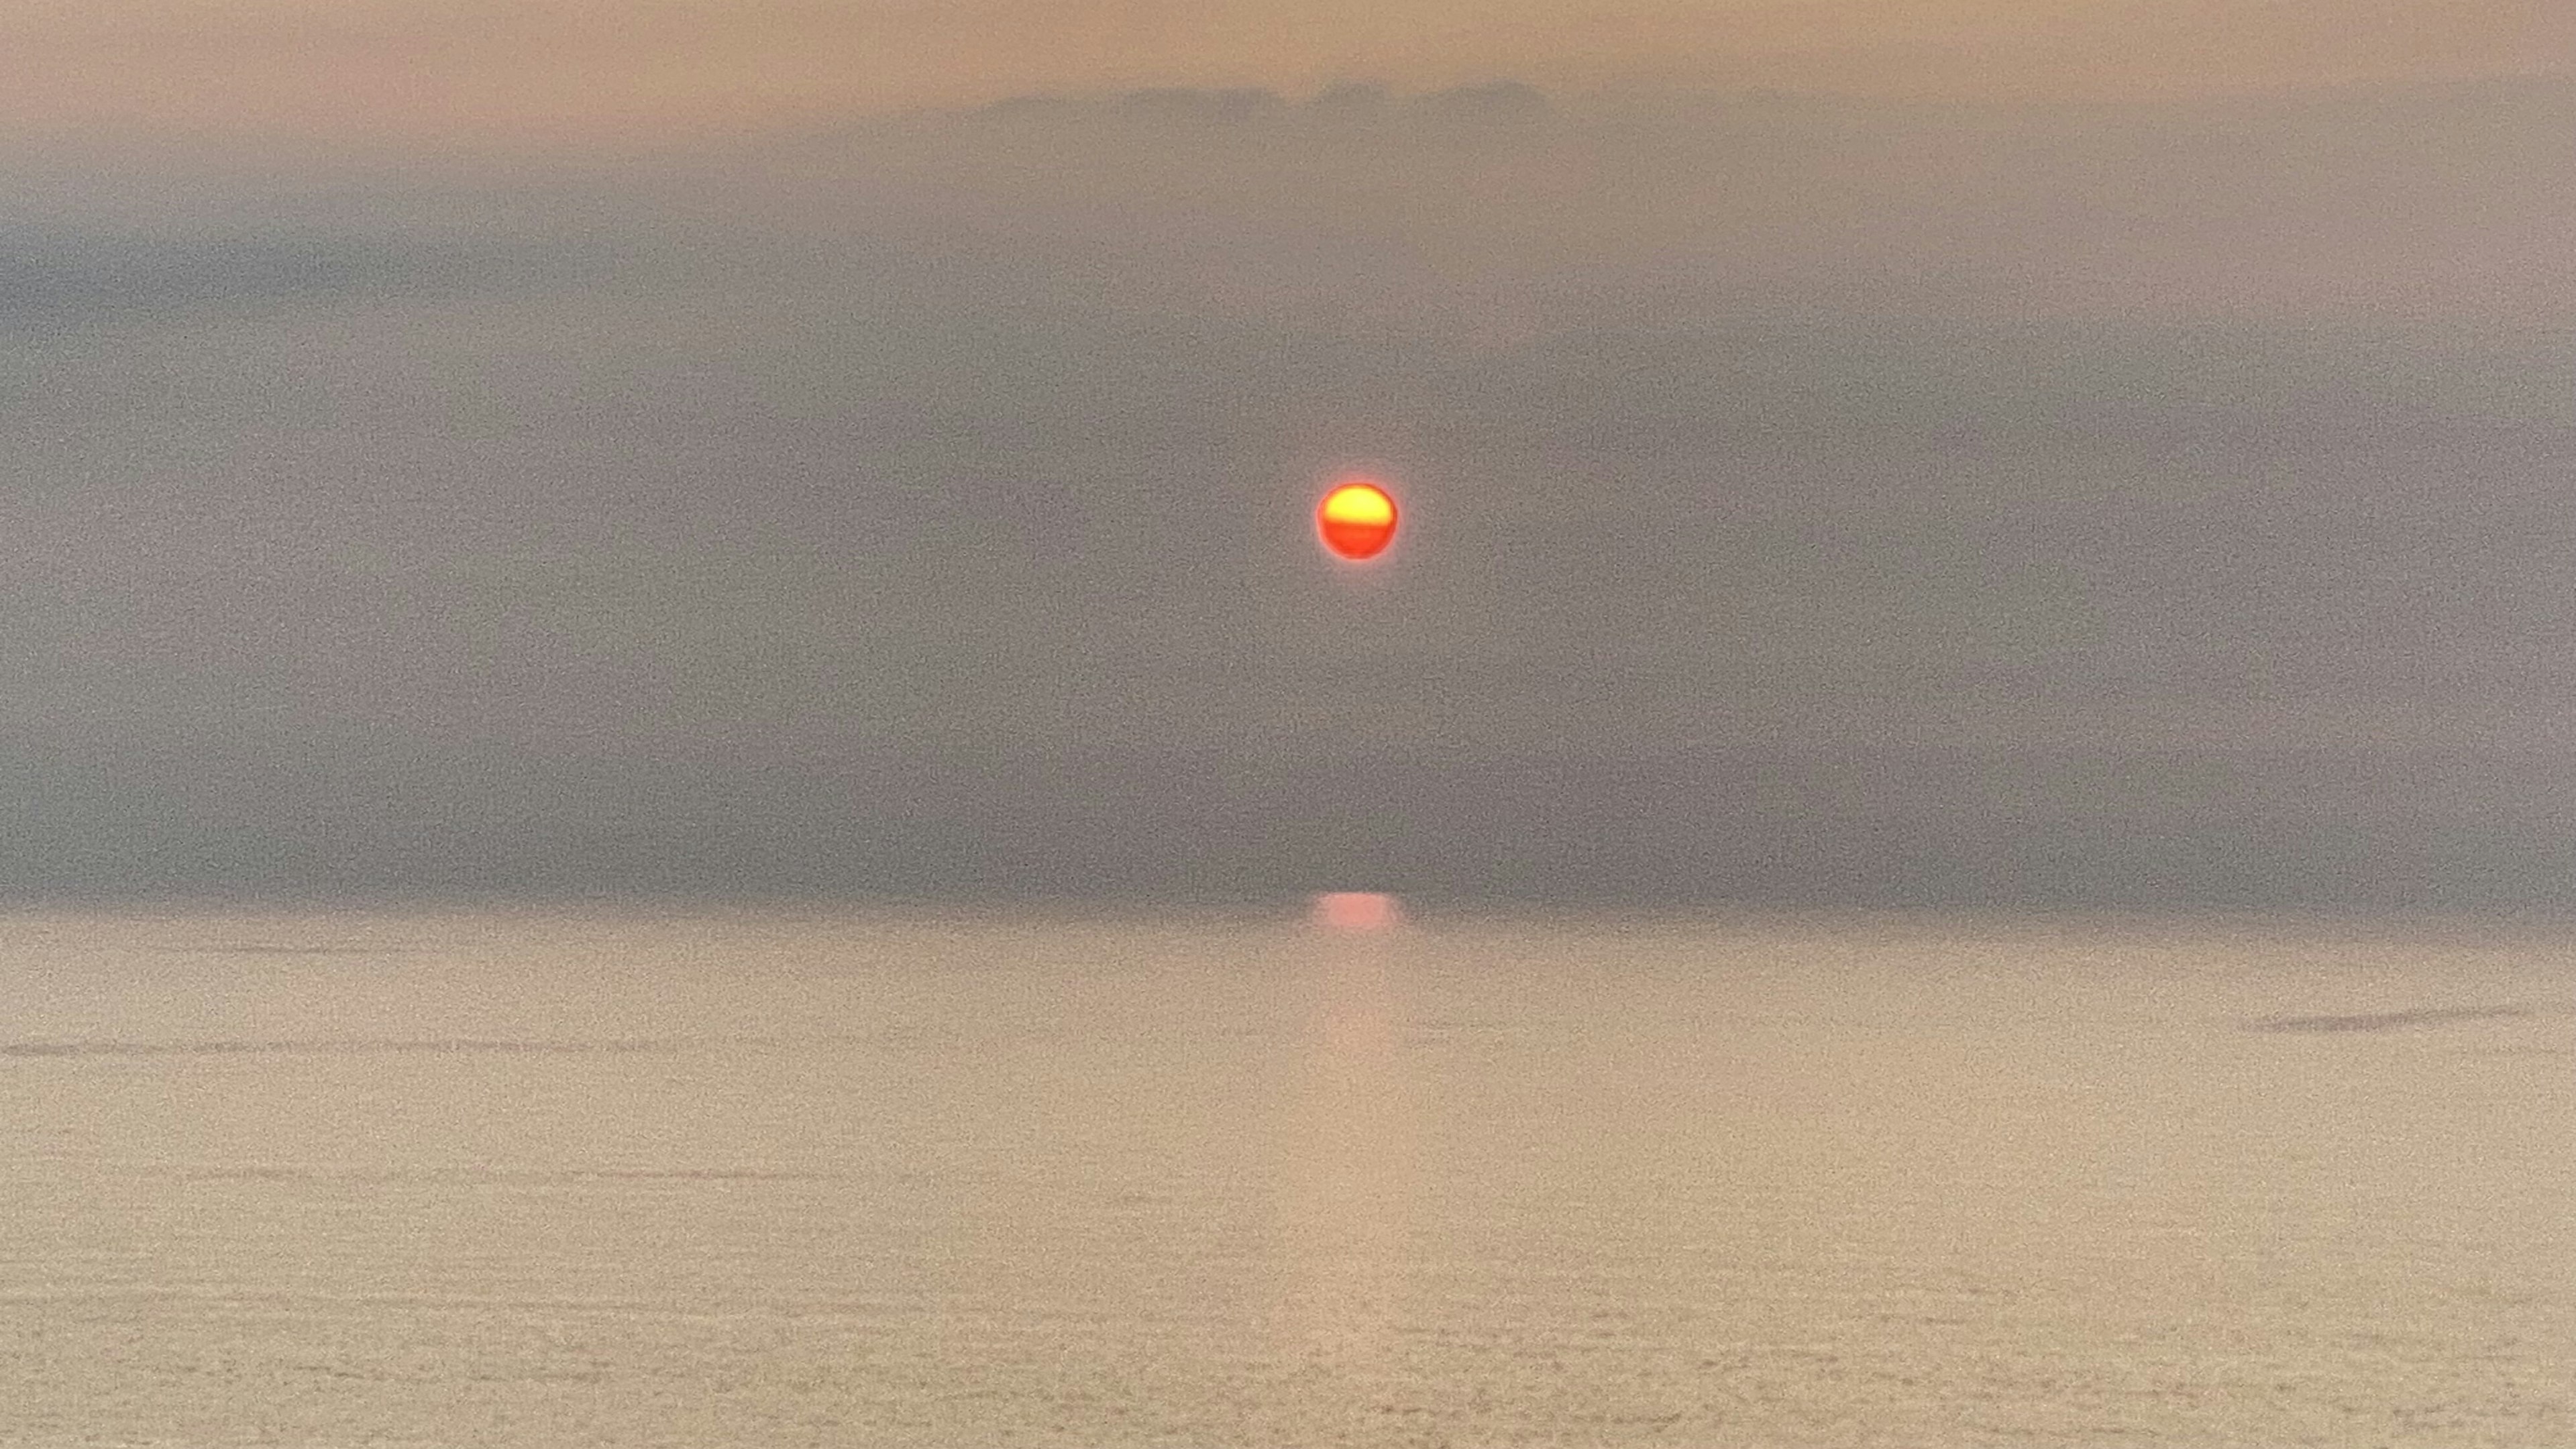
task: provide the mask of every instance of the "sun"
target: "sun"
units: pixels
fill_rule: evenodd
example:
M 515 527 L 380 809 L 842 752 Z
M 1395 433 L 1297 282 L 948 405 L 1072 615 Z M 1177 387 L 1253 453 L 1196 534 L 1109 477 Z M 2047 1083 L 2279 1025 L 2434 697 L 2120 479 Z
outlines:
M 1316 517 L 1319 536 L 1328 551 L 1345 560 L 1358 561 L 1372 558 L 1386 549 L 1395 535 L 1399 515 L 1392 497 L 1378 484 L 1364 480 L 1344 482 L 1331 490 L 1319 504 Z

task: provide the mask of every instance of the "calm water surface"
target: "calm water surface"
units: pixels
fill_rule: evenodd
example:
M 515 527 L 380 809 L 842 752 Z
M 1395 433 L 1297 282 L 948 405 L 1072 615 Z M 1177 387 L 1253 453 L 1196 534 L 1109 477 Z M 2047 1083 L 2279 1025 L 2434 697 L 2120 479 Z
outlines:
M 2576 1445 L 2576 937 L 2398 928 L 1906 921 L 1675 923 L 1458 919 L 1356 935 L 1281 920 L 580 915 L 192 916 L 0 919 L 0 1445 Z

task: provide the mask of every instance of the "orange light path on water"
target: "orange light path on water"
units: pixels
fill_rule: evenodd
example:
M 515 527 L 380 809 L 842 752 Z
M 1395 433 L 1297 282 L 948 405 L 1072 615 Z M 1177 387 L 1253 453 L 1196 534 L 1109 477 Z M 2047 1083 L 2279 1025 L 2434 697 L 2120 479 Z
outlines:
M 1309 917 L 1314 925 L 1332 931 L 1366 933 L 1387 930 L 1401 923 L 1402 913 L 1397 897 L 1387 893 L 1364 891 L 1333 891 L 1318 894 L 1311 899 Z
M 1340 558 L 1353 561 L 1366 560 L 1384 551 L 1392 541 L 1398 524 L 1398 512 L 1392 497 L 1379 485 L 1366 481 L 1349 481 L 1332 489 L 1317 508 L 1317 531 L 1326 548 Z

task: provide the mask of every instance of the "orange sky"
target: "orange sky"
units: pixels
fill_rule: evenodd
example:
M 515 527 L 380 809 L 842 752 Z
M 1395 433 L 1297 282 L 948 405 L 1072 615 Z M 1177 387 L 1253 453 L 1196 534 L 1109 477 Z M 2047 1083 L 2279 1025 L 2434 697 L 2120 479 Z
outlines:
M 0 9 L 0 131 L 21 136 L 117 134 L 551 142 L 739 129 L 1032 92 L 1165 84 L 1270 86 L 1294 92 L 1353 76 L 1413 89 L 1511 75 L 1563 90 L 1625 83 L 1775 87 L 1979 98 L 2182 93 L 2407 76 L 2438 77 L 2576 70 L 2576 7 L 2559 0 L 1565 0 L 327 0 L 16 0 Z

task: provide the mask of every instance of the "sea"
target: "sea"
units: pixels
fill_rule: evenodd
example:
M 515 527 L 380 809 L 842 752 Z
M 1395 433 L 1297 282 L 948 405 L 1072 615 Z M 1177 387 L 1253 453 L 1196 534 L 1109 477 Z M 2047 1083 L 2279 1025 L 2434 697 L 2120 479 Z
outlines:
M 1699 917 L 1279 905 L 1226 910 L 578 908 L 432 912 L 26 911 L 0 918 L 0 1446 L 1902 1446 L 2576 1446 L 2576 927 L 2447 921 L 1860 915 Z

